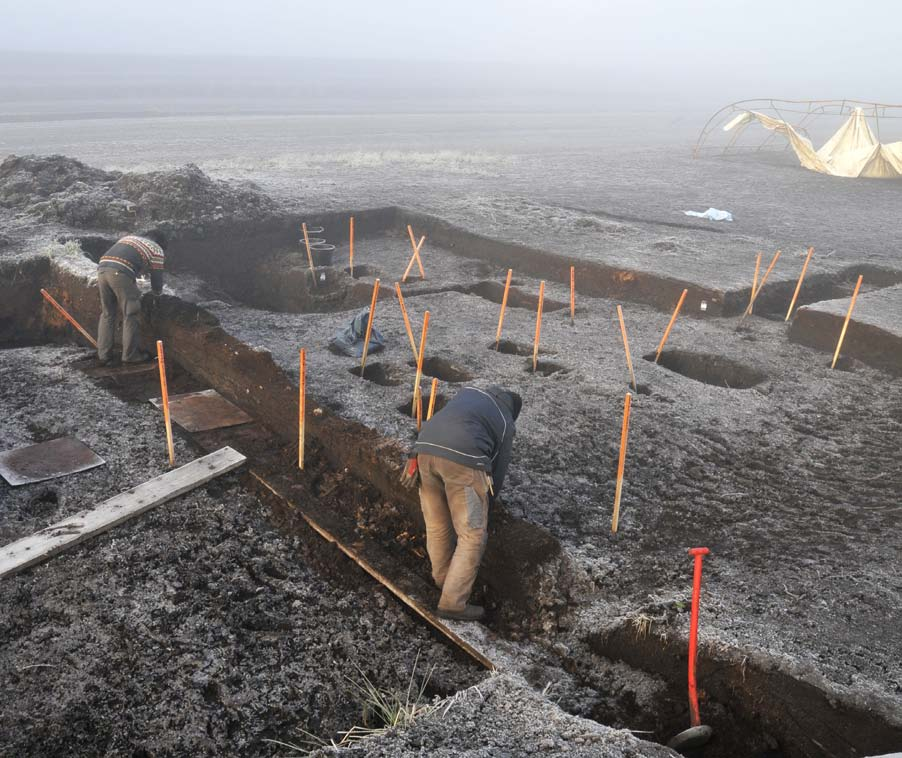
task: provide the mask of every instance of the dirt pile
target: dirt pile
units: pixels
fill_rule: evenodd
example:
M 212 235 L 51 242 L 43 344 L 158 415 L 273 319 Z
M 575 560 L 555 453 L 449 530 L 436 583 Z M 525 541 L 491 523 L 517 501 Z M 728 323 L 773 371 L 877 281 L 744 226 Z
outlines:
M 78 228 L 133 230 L 153 224 L 175 231 L 188 230 L 199 234 L 225 220 L 232 222 L 254 222 L 267 219 L 277 211 L 276 202 L 252 185 L 240 185 L 212 179 L 193 163 L 173 170 L 142 174 L 107 171 L 90 167 L 76 160 L 57 155 L 53 156 L 9 156 L 0 165 L 0 206 L 22 212 L 45 222 L 57 222 Z

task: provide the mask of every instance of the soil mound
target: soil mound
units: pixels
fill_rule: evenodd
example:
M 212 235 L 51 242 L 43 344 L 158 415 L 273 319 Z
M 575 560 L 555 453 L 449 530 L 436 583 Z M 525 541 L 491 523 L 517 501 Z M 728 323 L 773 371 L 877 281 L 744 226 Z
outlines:
M 230 222 L 263 222 L 277 211 L 276 203 L 252 184 L 238 185 L 212 179 L 194 164 L 167 171 L 158 171 L 141 174 L 103 171 L 63 156 L 49 156 L 9 156 L 0 165 L 0 206 L 24 212 L 43 221 L 59 222 L 78 228 L 121 230 L 136 230 L 149 225 L 159 225 L 171 231 L 190 230 L 202 233 L 205 228 L 226 220 Z

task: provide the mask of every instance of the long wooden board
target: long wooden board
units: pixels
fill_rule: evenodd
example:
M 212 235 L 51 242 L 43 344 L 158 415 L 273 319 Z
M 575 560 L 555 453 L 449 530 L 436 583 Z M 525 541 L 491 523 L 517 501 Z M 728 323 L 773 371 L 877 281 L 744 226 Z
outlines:
M 227 446 L 139 485 L 108 500 L 93 509 L 83 511 L 31 535 L 0 548 L 0 579 L 51 557 L 187 492 L 242 465 L 246 460 L 245 456 Z

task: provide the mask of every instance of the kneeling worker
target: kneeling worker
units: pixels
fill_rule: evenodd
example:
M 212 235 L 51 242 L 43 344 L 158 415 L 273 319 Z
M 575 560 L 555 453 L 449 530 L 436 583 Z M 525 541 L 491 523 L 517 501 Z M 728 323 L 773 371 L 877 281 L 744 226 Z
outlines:
M 469 387 L 463 389 L 440 411 L 424 424 L 402 475 L 402 484 L 411 489 L 419 478 L 419 493 L 426 527 L 427 547 L 435 583 L 442 591 L 436 614 L 443 618 L 477 620 L 483 616 L 483 607 L 467 604 L 486 545 L 489 497 L 498 497 L 510 460 L 516 421 L 523 403 L 517 393 L 495 386 L 485 390 Z
M 98 358 L 103 365 L 114 362 L 113 351 L 116 313 L 121 311 L 123 320 L 122 363 L 139 363 L 149 360 L 153 357 L 139 349 L 139 321 L 141 293 L 136 283 L 137 276 L 149 273 L 153 295 L 161 295 L 163 284 L 164 253 L 166 238 L 161 232 L 153 230 L 139 235 L 129 235 L 121 239 L 102 256 L 98 265 L 98 285 L 101 303 L 101 313 L 98 329 Z

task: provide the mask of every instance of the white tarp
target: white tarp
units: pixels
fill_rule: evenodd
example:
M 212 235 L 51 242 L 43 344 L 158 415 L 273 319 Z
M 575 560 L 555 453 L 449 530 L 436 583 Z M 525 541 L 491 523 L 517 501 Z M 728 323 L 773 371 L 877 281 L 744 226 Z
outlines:
M 724 126 L 724 131 L 742 129 L 755 120 L 766 128 L 786 136 L 802 166 L 810 170 L 840 177 L 902 178 L 902 142 L 882 144 L 875 138 L 860 107 L 856 108 L 849 118 L 820 149 L 815 150 L 810 140 L 800 134 L 787 122 L 751 110 L 741 113 Z

